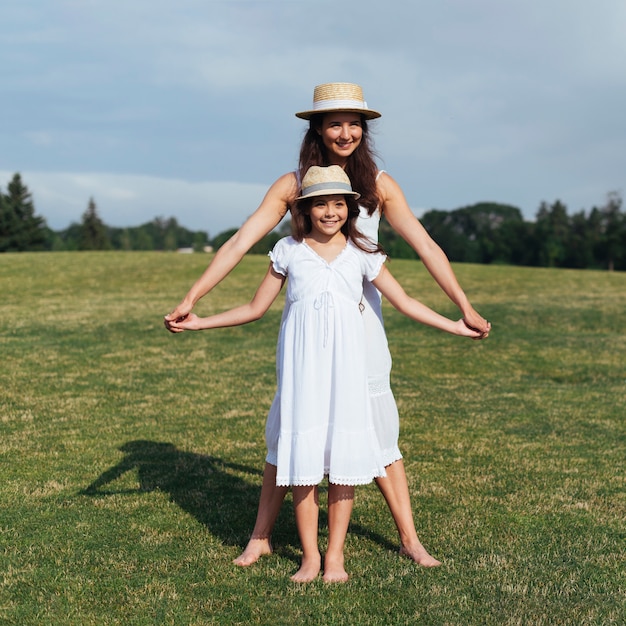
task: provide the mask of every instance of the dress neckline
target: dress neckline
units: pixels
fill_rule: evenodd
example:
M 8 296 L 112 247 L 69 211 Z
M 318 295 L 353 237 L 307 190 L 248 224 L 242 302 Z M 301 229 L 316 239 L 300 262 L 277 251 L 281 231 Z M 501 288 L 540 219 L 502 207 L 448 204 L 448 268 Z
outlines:
M 346 239 L 346 244 L 333 259 L 329 261 L 324 258 L 303 239 L 302 243 L 311 253 L 325 264 L 329 266 L 333 265 L 345 252 L 348 247 L 350 243 L 349 239 Z

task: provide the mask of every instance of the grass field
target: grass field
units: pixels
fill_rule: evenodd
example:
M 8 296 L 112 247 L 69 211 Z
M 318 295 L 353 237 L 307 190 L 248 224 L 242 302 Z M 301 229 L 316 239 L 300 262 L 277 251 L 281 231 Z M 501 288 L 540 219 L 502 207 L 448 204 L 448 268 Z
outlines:
M 373 485 L 358 488 L 346 552 L 350 581 L 344 585 L 296 585 L 288 581 L 300 558 L 290 499 L 285 502 L 274 536 L 275 554 L 244 570 L 231 565 L 253 526 L 264 458 L 263 423 L 274 392 L 274 350 L 281 306 L 278 302 L 262 321 L 240 328 L 174 336 L 164 330 L 161 317 L 175 305 L 208 262 L 207 255 L 106 253 L 0 254 L 1 369 L 0 380 L 0 624 L 30 625 L 269 624 L 596 625 L 626 623 L 626 273 L 458 265 L 454 269 L 474 304 L 494 324 L 491 338 L 475 343 L 414 324 L 386 307 L 386 325 L 394 362 L 392 381 L 401 414 L 401 442 L 420 539 L 444 566 L 425 570 L 398 556 L 397 534 L 383 499 Z M 248 300 L 265 270 L 267 258 L 251 255 L 196 310 L 215 311 Z M 458 315 L 418 262 L 394 260 L 389 267 L 411 293 L 450 317 Z

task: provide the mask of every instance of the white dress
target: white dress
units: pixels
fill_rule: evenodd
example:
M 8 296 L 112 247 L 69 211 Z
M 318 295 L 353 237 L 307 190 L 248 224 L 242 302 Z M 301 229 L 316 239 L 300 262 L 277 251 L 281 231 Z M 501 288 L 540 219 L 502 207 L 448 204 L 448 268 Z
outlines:
M 383 322 L 381 293 L 365 278 L 363 282 L 364 302 L 363 319 L 365 324 L 368 391 L 371 404 L 374 426 L 383 454 L 385 467 L 402 458 L 398 445 L 399 431 L 399 416 L 397 406 L 390 385 L 390 377 L 392 362 Z M 357 221 L 358 230 L 374 242 L 378 242 L 378 232 L 380 220 L 380 211 L 376 210 L 370 217 L 365 207 L 360 207 L 360 215 Z
M 317 485 L 326 474 L 330 483 L 349 485 L 365 484 L 380 476 L 385 476 L 384 459 L 374 427 L 367 382 L 365 325 L 360 308 L 363 277 L 373 281 L 380 271 L 386 256 L 363 252 L 350 242 L 332 262 L 327 262 L 305 243 L 288 237 L 279 241 L 270 254 L 274 270 L 288 277 L 285 310 L 282 321 L 277 356 L 279 386 L 272 410 L 279 412 L 279 431 L 275 450 L 268 451 L 277 467 L 276 485 Z
M 392 361 L 383 324 L 381 295 L 365 277 L 363 283 L 363 302 L 364 307 L 362 318 L 365 325 L 366 343 L 366 362 L 368 389 L 374 427 L 383 456 L 384 465 L 387 466 L 402 458 L 398 445 L 399 431 L 399 416 L 396 403 L 390 385 L 390 377 Z M 280 428 L 280 407 L 278 394 L 276 394 L 267 418 L 265 434 L 267 449 L 266 462 L 275 466 L 277 462 L 276 453 Z M 377 209 L 370 217 L 365 207 L 360 207 L 360 214 L 357 223 L 358 230 L 373 242 L 378 242 L 378 232 L 381 214 Z M 280 363 L 278 357 L 276 361 L 278 387 L 281 379 Z M 283 314 L 283 320 L 288 311 L 286 304 Z

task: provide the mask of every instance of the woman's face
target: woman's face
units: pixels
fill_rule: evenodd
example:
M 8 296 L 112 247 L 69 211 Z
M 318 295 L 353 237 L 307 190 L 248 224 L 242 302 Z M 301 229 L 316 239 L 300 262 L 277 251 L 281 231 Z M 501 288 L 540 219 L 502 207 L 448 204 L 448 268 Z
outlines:
M 319 131 L 325 146 L 328 152 L 330 163 L 343 166 L 347 160 L 354 152 L 360 144 L 363 136 L 363 129 L 360 114 L 356 113 L 342 112 L 332 112 L 324 115 Z

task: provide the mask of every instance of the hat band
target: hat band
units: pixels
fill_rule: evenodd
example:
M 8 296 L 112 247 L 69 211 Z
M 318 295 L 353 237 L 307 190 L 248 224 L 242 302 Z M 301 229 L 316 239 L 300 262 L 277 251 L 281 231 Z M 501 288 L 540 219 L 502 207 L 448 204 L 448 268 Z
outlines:
M 302 195 L 304 196 L 321 191 L 329 190 L 340 191 L 338 190 L 344 191 L 351 194 L 354 193 L 350 185 L 344 183 L 338 182 L 325 182 L 314 184 L 302 189 Z
M 314 110 L 341 109 L 360 109 L 367 110 L 367 104 L 365 101 L 346 99 L 330 99 L 326 100 L 321 100 L 314 103 Z

